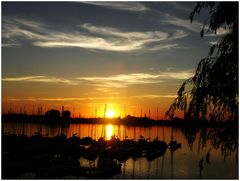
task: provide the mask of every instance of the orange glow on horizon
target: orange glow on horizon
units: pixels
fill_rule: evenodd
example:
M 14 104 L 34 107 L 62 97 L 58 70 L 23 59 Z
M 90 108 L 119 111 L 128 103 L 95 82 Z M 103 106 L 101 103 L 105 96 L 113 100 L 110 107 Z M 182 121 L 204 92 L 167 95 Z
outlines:
M 50 101 L 35 102 L 25 101 L 11 101 L 13 102 L 5 101 L 2 102 L 2 113 L 6 114 L 9 113 L 22 113 L 26 112 L 27 115 L 38 115 L 38 109 L 42 106 L 42 115 L 44 115 L 48 110 L 53 109 L 59 110 L 61 113 L 62 109 L 62 106 L 64 106 L 64 110 L 70 110 L 72 118 L 104 118 L 104 114 L 106 118 L 116 118 L 118 117 L 123 118 L 128 115 L 138 117 L 146 117 L 157 120 L 161 120 L 164 119 L 164 115 L 169 106 L 171 99 L 166 100 L 166 102 L 162 101 L 156 102 L 156 103 L 151 99 L 147 101 L 144 99 L 146 101 L 137 100 L 139 101 L 133 100 L 125 100 L 111 101 L 105 100 L 99 102 L 92 100 L 88 102 L 63 102 L 56 101 L 58 102 Z M 182 114 L 177 110 L 175 116 L 182 117 Z M 106 113 L 104 113 L 105 110 L 105 105 L 107 105 L 106 109 Z

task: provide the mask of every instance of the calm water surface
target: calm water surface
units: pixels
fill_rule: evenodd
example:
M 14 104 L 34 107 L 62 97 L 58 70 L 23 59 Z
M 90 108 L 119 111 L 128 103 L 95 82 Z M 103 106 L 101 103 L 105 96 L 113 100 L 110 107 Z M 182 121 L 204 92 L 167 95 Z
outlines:
M 35 135 L 41 131 L 43 135 L 51 137 L 61 133 L 63 133 L 68 137 L 75 135 L 79 136 L 81 138 L 89 136 L 96 140 L 103 136 L 109 140 L 114 135 L 122 140 L 125 139 L 129 139 L 138 140 L 142 134 L 142 136 L 151 140 L 158 138 L 159 140 L 163 140 L 168 144 L 171 140 L 172 135 L 175 140 L 176 140 L 182 144 L 182 147 L 173 152 L 168 149 L 165 153 L 165 155 L 157 158 L 152 161 L 149 161 L 145 158 L 139 158 L 135 160 L 131 158 L 122 164 L 122 173 L 114 176 L 113 179 L 159 179 L 163 178 L 166 179 L 170 178 L 181 179 L 187 178 L 191 179 L 202 178 L 212 179 L 226 178 L 224 179 L 238 178 L 238 133 L 234 133 L 233 131 L 220 128 L 204 128 L 200 129 L 184 128 L 158 127 L 160 126 L 148 127 L 138 127 L 110 124 L 106 125 L 94 124 L 71 124 L 67 127 L 62 128 L 58 126 L 51 126 L 28 123 L 24 124 L 20 123 L 7 123 L 2 123 L 2 127 L 3 133 L 10 133 L 21 134 L 23 133 L 28 136 Z M 96 164 L 97 160 L 95 162 L 91 162 L 83 158 L 80 158 L 80 165 L 89 166 Z M 199 168 L 201 158 L 203 160 L 202 169 Z M 30 174 L 29 177 L 33 177 L 35 176 Z M 26 178 L 26 175 L 22 176 Z

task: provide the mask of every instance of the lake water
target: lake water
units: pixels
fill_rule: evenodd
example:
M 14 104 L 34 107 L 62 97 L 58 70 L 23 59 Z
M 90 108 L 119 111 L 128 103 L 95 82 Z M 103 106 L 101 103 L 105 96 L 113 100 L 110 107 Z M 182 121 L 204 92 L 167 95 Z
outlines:
M 196 129 L 190 128 L 178 128 L 154 126 L 152 127 L 138 127 L 109 124 L 105 125 L 95 124 L 70 124 L 69 126 L 62 128 L 58 126 L 43 125 L 30 123 L 13 123 L 7 122 L 2 124 L 2 132 L 5 133 L 24 134 L 28 136 L 34 135 L 40 132 L 44 135 L 51 137 L 61 133 L 65 134 L 68 137 L 75 135 L 81 138 L 89 136 L 96 140 L 103 136 L 108 140 L 114 135 L 120 139 L 129 139 L 138 140 L 142 136 L 151 140 L 157 138 L 166 142 L 169 143 L 172 137 L 183 146 L 172 153 L 168 148 L 163 156 L 157 158 L 152 161 L 149 161 L 144 157 L 134 160 L 131 158 L 121 165 L 122 173 L 115 175 L 112 179 L 167 179 L 171 178 L 178 179 L 197 179 L 201 178 L 206 179 L 238 179 L 238 132 L 230 129 L 216 128 L 201 128 Z M 93 164 L 95 164 L 83 158 L 80 158 L 80 164 L 87 166 Z M 31 175 L 24 175 L 21 177 L 35 177 Z

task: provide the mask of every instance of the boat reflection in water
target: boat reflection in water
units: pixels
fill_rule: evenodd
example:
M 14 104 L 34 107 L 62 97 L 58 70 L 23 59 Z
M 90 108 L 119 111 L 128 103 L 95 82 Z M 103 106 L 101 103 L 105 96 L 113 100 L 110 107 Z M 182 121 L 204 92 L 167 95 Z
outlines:
M 238 178 L 238 131 L 236 127 L 222 128 L 193 128 L 187 127 L 183 128 L 161 127 L 156 126 L 150 127 L 129 126 L 109 124 L 105 125 L 97 124 L 71 124 L 64 126 L 43 125 L 31 123 L 3 122 L 2 127 L 3 137 L 11 134 L 31 136 L 36 135 L 40 135 L 45 138 L 57 137 L 55 135 L 66 135 L 66 138 L 61 139 L 71 140 L 71 143 L 75 143 L 80 140 L 84 147 L 88 152 L 81 151 L 82 147 L 75 153 L 70 153 L 77 148 L 68 149 L 70 155 L 74 154 L 78 160 L 75 164 L 80 165 L 82 169 L 77 172 L 83 172 L 87 169 L 88 175 L 81 174 L 75 175 L 72 169 L 67 176 L 59 174 L 57 178 L 106 178 L 101 176 L 108 173 L 104 172 L 113 172 L 108 178 L 117 179 L 167 179 L 171 178 L 180 179 L 194 179 L 198 178 L 217 179 L 223 178 L 232 179 Z M 13 178 L 39 178 L 36 173 L 29 172 L 10 177 Z M 10 159 L 4 156 L 8 154 L 4 152 L 5 146 L 3 140 L 3 159 Z M 112 155 L 113 159 L 106 159 L 105 154 Z M 105 169 L 99 170 L 95 170 L 98 166 Z M 164 142 L 168 147 L 164 151 Z M 54 155 L 55 162 L 59 155 Z M 74 161 L 72 160 L 65 160 L 64 163 Z M 3 171 L 6 166 L 3 160 Z M 103 144 L 106 144 L 102 150 L 101 148 Z M 121 155 L 116 156 L 117 153 L 121 153 Z M 96 151 L 96 155 L 93 154 L 94 150 Z M 41 163 L 39 163 L 38 167 L 41 167 Z M 174 149 L 175 140 L 177 141 Z M 43 174 L 46 170 L 41 171 Z

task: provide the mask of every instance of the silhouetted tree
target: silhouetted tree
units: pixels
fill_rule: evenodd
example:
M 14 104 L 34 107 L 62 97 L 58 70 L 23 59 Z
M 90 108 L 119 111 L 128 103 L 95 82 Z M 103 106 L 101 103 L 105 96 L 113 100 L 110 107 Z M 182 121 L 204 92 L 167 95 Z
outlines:
M 60 119 L 60 111 L 53 109 L 49 110 L 45 113 L 45 117 L 47 121 L 48 120 L 52 122 L 57 121 L 61 120 Z
M 238 2 L 199 2 L 190 15 L 191 23 L 195 15 L 200 13 L 204 9 L 208 9 L 210 16 L 205 20 L 200 34 L 203 39 L 205 33 L 216 33 L 220 30 L 226 30 L 227 32 L 218 43 L 211 46 L 208 56 L 200 61 L 198 65 L 194 76 L 184 82 L 178 91 L 178 95 L 166 113 L 172 119 L 176 109 L 183 111 L 185 119 L 196 120 L 210 119 L 211 120 L 238 120 L 238 41 Z

